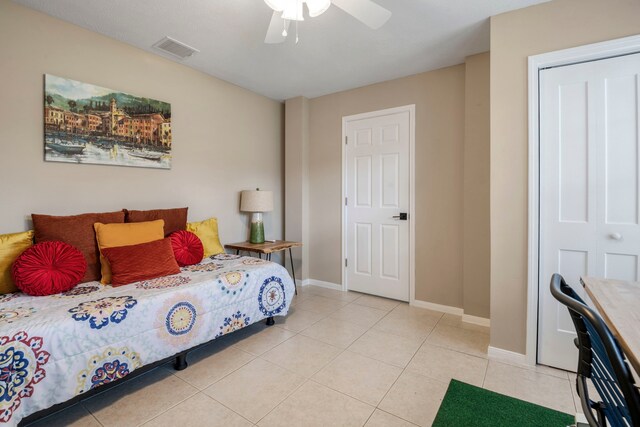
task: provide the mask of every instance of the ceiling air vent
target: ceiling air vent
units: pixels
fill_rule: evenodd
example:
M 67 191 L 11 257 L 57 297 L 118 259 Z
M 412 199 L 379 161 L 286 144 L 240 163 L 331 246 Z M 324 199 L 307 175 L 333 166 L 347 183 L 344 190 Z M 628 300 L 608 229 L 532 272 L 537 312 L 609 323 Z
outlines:
M 167 36 L 153 45 L 153 47 L 157 49 L 180 59 L 184 59 L 191 56 L 195 53 L 200 52 L 198 50 Z

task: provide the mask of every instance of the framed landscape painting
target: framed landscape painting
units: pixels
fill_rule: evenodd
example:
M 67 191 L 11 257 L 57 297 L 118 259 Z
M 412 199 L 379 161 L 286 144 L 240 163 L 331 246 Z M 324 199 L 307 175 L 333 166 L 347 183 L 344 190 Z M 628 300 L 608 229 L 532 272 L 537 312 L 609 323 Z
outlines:
M 133 95 L 77 81 L 45 74 L 44 105 L 44 157 L 46 161 L 171 169 L 172 134 L 171 129 L 171 105 L 165 102 Z

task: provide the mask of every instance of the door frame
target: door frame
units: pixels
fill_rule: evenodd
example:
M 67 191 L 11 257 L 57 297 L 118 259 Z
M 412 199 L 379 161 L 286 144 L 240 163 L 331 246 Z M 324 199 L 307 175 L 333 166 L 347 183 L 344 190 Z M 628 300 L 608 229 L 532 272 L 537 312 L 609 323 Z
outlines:
M 569 65 L 631 54 L 640 52 L 640 35 L 628 37 L 545 53 L 528 57 L 528 255 L 527 300 L 526 351 L 525 356 L 527 364 L 535 365 L 537 361 L 538 329 L 539 256 L 542 225 L 540 221 L 540 162 L 539 153 L 540 147 L 539 128 L 540 88 L 539 83 L 540 71 L 547 68 Z
M 346 211 L 345 201 L 347 190 L 346 186 L 347 182 L 346 159 L 346 150 L 347 146 L 346 141 L 346 128 L 348 122 L 358 120 L 405 112 L 409 112 L 409 209 L 409 303 L 414 305 L 415 297 L 415 104 L 414 104 L 346 116 L 342 117 L 342 137 L 341 141 L 342 149 L 342 164 L 341 207 L 341 261 L 342 291 L 348 290 L 347 276 L 345 262 L 347 252 Z

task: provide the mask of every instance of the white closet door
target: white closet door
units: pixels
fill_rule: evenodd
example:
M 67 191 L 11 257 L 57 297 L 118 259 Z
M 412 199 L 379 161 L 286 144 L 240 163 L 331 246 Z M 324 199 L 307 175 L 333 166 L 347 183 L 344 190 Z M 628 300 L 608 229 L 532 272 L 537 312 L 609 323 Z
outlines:
M 640 54 L 542 70 L 540 77 L 540 267 L 538 331 L 538 363 L 576 371 L 578 353 L 573 343 L 576 334 L 566 308 L 558 303 L 550 294 L 549 282 L 553 272 L 559 272 L 578 293 L 587 299 L 578 277 L 585 275 L 632 280 L 638 280 L 638 261 L 640 253 L 639 164 L 638 134 L 640 121 L 638 108 L 639 92 Z

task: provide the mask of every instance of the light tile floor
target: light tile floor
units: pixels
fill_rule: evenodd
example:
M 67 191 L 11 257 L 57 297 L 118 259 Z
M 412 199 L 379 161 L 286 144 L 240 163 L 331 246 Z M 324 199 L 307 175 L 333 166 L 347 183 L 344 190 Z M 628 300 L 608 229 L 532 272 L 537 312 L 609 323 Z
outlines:
M 352 292 L 347 293 L 318 287 L 308 286 L 300 289 L 287 318 L 276 318 L 276 326 L 267 327 L 261 322 L 217 340 L 189 355 L 189 368 L 177 372 L 168 364 L 35 423 L 32 426 L 207 426 L 406 426 L 431 424 L 452 378 L 572 414 L 579 403 L 572 391 L 571 374 L 545 367 L 521 367 L 487 359 L 488 328 L 462 322 L 459 316 L 411 307 L 407 304 Z

